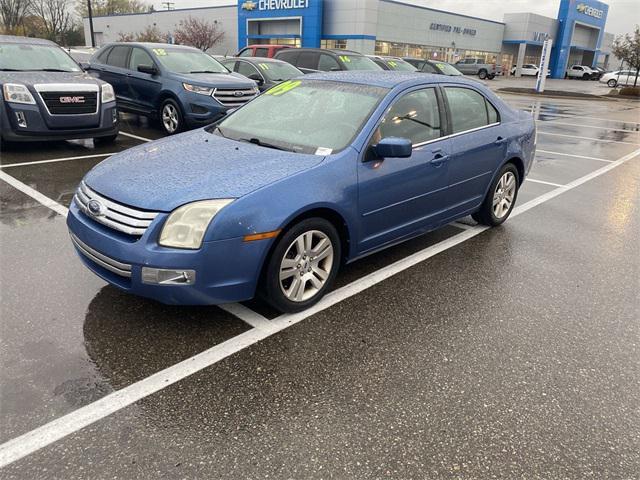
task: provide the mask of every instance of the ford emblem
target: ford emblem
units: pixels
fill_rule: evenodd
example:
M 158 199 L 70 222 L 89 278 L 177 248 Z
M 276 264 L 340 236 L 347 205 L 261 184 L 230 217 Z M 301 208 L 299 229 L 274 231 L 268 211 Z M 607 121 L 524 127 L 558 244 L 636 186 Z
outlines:
M 87 205 L 87 209 L 90 214 L 95 217 L 103 216 L 106 212 L 106 208 L 103 204 L 96 200 L 90 200 Z
M 239 97 L 244 96 L 244 92 L 240 91 L 235 91 L 234 94 L 235 97 Z

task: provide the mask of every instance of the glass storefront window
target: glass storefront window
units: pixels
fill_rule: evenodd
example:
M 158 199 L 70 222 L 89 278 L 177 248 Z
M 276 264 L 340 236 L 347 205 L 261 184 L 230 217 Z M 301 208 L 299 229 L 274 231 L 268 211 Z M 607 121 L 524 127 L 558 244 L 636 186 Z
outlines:
M 487 52 L 457 49 L 453 46 L 448 48 L 442 47 L 412 44 L 408 44 L 380 41 L 376 41 L 375 48 L 376 55 L 383 55 L 403 57 L 426 58 L 433 60 L 439 60 L 451 63 L 455 62 L 461 59 L 470 57 L 483 59 L 489 63 L 492 63 L 496 61 L 498 54 L 494 52 Z
M 347 47 L 347 40 L 343 39 L 339 40 L 324 39 L 322 40 L 321 41 L 321 48 L 328 49 L 346 49 Z

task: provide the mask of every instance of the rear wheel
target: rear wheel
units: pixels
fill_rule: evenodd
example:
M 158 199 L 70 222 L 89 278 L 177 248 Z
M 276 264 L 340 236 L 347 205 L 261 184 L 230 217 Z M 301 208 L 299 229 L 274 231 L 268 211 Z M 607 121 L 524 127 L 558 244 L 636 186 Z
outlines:
M 269 259 L 262 282 L 262 294 L 266 301 L 279 311 L 291 313 L 306 309 L 318 302 L 326 293 L 333 282 L 338 271 L 341 257 L 341 242 L 336 229 L 332 223 L 322 218 L 311 218 L 302 221 L 291 228 L 279 239 Z
M 608 86 L 612 88 L 615 88 L 617 86 L 617 82 L 616 79 L 610 79 L 607 83 Z
M 485 79 L 487 78 L 487 74 L 488 74 L 487 70 L 483 69 L 481 69 L 478 73 L 479 78 L 484 80 Z
M 517 169 L 512 163 L 507 163 L 500 171 L 493 182 L 479 211 L 472 215 L 475 220 L 482 224 L 490 226 L 497 226 L 503 223 L 508 218 L 512 211 L 516 202 L 519 185 L 519 177 Z
M 169 136 L 180 132 L 183 128 L 183 116 L 179 105 L 172 99 L 167 99 L 162 104 L 160 116 L 160 121 L 163 129 Z

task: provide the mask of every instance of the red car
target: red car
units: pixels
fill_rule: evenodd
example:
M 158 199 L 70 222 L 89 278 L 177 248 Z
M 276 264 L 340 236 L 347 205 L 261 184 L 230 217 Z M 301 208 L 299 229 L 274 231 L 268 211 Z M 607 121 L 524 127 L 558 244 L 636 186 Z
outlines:
M 239 51 L 236 55 L 238 57 L 254 57 L 273 58 L 277 52 L 283 49 L 295 48 L 289 45 L 262 45 L 258 44 L 249 46 Z

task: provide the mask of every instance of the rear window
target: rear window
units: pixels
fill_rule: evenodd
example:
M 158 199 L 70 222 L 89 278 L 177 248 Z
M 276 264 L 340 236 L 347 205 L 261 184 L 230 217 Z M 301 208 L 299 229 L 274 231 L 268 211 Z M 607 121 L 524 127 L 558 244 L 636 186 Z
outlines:
M 258 57 L 267 57 L 268 55 L 268 48 L 256 48 L 255 51 L 255 56 Z
M 482 127 L 499 121 L 499 117 L 498 113 L 495 109 L 485 98 L 485 97 L 476 91 L 468 88 L 452 87 L 446 87 L 444 88 L 451 116 L 452 133 L 458 133 Z
M 127 60 L 129 49 L 129 47 L 121 46 L 116 46 L 111 49 L 108 55 L 107 60 L 108 65 L 120 68 L 127 68 Z

